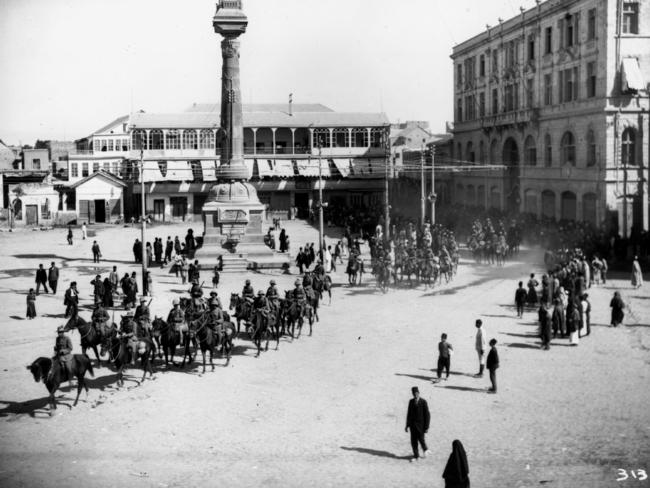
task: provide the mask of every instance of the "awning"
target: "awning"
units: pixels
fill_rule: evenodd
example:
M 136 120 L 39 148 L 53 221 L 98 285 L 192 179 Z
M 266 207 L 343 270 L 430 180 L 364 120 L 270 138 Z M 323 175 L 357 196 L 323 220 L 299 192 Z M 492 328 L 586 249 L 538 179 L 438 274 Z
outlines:
M 202 160 L 201 163 L 203 177 L 203 181 L 216 181 L 216 161 L 212 160 Z
M 192 171 L 190 166 L 187 161 L 173 161 L 169 160 L 171 161 L 167 161 L 167 166 L 166 175 L 163 180 L 182 181 L 191 181 L 194 179 Z
M 274 165 L 272 160 L 262 159 L 255 159 L 255 164 L 257 167 L 257 176 L 261 178 L 275 176 Z
M 322 177 L 329 177 L 331 173 L 330 174 L 329 165 L 327 160 L 320 160 L 321 167 L 319 172 L 319 159 L 309 159 L 307 160 L 299 160 L 297 163 L 298 171 L 299 175 L 307 177 L 319 177 L 319 173 L 322 174 Z
M 274 175 L 278 177 L 291 178 L 295 176 L 294 172 L 293 163 L 291 160 L 281 159 L 275 159 L 275 168 Z
M 329 159 L 334 165 L 342 177 L 348 177 L 351 172 L 351 164 L 350 159 Z
M 625 58 L 622 62 L 622 89 L 624 92 L 629 91 L 638 91 L 645 90 L 646 86 L 640 68 L 638 60 L 635 58 Z

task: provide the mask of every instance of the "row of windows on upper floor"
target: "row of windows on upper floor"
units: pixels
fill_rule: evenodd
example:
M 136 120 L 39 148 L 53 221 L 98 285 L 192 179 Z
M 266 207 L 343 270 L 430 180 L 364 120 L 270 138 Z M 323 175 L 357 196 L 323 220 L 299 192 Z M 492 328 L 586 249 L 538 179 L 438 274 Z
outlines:
M 214 149 L 222 145 L 222 137 L 218 137 L 219 130 L 203 129 L 198 132 L 193 129 L 179 131 L 174 129 L 164 131 L 158 129 L 146 131 L 138 128 L 132 132 L 132 149 L 137 150 L 165 150 L 182 149 L 186 150 L 207 149 Z M 385 144 L 387 134 L 384 129 L 376 128 L 344 128 L 338 129 L 316 128 L 313 132 L 313 141 L 306 141 L 308 147 L 316 147 L 320 144 L 322 148 L 337 147 L 351 147 L 362 148 L 371 147 L 380 148 Z M 256 143 L 255 148 L 264 147 L 264 143 Z M 275 141 L 281 145 L 287 141 Z
M 586 75 L 582 91 L 580 87 L 581 71 L 580 67 L 576 66 L 557 72 L 556 83 L 553 83 L 553 73 L 547 73 L 543 75 L 541 104 L 535 100 L 535 78 L 527 78 L 523 87 L 523 107 L 521 101 L 522 84 L 517 81 L 503 85 L 502 89 L 493 88 L 491 92 L 491 101 L 490 112 L 488 113 L 486 103 L 486 93 L 482 91 L 478 93 L 478 97 L 473 94 L 457 99 L 456 106 L 455 120 L 457 123 L 474 120 L 490 115 L 513 111 L 522 108 L 530 109 L 540 105 L 547 106 L 574 101 L 583 98 L 587 99 L 597 97 L 597 68 L 596 61 L 586 62 L 585 71 Z
M 636 166 L 640 160 L 637 148 L 637 132 L 632 128 L 626 128 L 622 134 L 620 148 L 620 161 L 623 166 Z M 517 146 L 513 139 L 506 139 L 499 156 L 499 145 L 496 139 L 490 143 L 489 164 L 508 164 L 513 163 L 517 164 L 520 159 Z M 577 149 L 575 135 L 570 131 L 566 131 L 561 138 L 559 147 L 560 165 L 568 164 L 575 167 L 577 163 L 576 153 Z M 599 161 L 596 136 L 593 130 L 587 130 L 584 148 L 585 162 L 585 167 L 594 167 Z M 537 166 L 538 160 L 537 142 L 533 136 L 529 135 L 524 141 L 523 156 L 524 163 L 528 166 Z M 553 167 L 554 153 L 558 148 L 554 147 L 551 135 L 547 133 L 544 137 L 543 144 L 543 167 Z M 471 162 L 475 162 L 477 157 L 473 142 L 466 142 L 464 153 L 460 141 L 456 147 L 456 158 Z M 478 149 L 478 161 L 486 164 L 485 144 L 481 139 Z
M 483 77 L 487 75 L 487 59 L 491 58 L 491 74 L 499 75 L 500 53 L 503 52 L 503 67 L 508 70 L 518 64 L 524 64 L 534 61 L 538 55 L 538 41 L 535 34 L 531 34 L 526 37 L 525 52 L 525 59 L 521 59 L 521 42 L 515 39 L 505 42 L 502 49 L 492 48 L 489 55 L 483 54 L 466 58 L 463 62 L 456 65 L 456 87 L 468 89 L 472 87 L 477 76 L 476 64 L 478 59 L 478 76 Z M 543 33 L 543 55 L 549 55 L 558 50 L 571 48 L 581 42 L 580 29 L 580 12 L 564 15 L 558 22 L 557 29 L 559 33 L 559 39 L 554 47 L 554 30 L 552 25 L 544 28 Z M 639 1 L 623 2 L 623 8 L 621 18 L 621 31 L 625 34 L 639 34 Z M 586 38 L 588 42 L 596 39 L 598 22 L 597 15 L 597 7 L 587 10 L 587 21 Z M 604 27 L 607 22 L 601 22 Z

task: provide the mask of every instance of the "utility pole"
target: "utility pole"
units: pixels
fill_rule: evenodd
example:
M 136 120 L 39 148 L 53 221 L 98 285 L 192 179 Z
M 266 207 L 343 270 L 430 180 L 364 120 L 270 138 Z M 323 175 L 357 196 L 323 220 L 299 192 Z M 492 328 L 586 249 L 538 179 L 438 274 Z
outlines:
M 143 149 L 141 149 L 140 156 L 140 168 L 141 190 L 141 235 L 142 251 L 141 255 L 142 263 L 142 294 L 144 295 L 147 290 L 147 263 L 146 246 L 145 235 L 146 227 L 145 204 L 145 187 L 144 172 Z
M 433 226 L 435 223 L 435 208 L 436 200 L 437 196 L 435 190 L 435 172 L 434 168 L 435 156 L 435 146 L 432 146 L 431 155 L 431 188 L 432 186 L 430 198 L 431 204 L 431 225 Z
M 385 196 L 384 200 L 385 208 L 385 220 L 384 231 L 385 241 L 388 242 L 390 238 L 390 214 L 389 191 L 389 166 L 391 163 L 390 138 L 386 133 L 385 149 L 386 147 L 385 166 Z
M 425 151 L 424 139 L 423 138 L 421 149 L 421 156 L 420 160 L 421 166 L 420 178 L 421 182 L 421 227 L 423 227 L 425 222 L 426 213 L 425 206 L 425 188 L 424 171 L 425 155 L 424 151 Z
M 319 180 L 319 200 L 318 204 L 319 212 L 319 252 L 321 261 L 324 261 L 324 235 L 323 212 L 323 197 L 322 188 L 323 184 L 322 177 L 322 166 L 321 162 L 322 154 L 322 147 L 321 140 L 319 137 L 318 142 L 318 154 Z

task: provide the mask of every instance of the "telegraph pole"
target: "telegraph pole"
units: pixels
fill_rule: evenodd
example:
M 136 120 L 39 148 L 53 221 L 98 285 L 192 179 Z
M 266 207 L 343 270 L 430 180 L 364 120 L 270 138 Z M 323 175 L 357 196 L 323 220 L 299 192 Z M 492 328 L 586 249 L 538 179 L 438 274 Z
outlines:
M 384 200 L 385 208 L 385 230 L 384 228 L 385 241 L 388 242 L 390 238 L 390 214 L 389 191 L 389 166 L 391 162 L 390 142 L 390 138 L 387 134 L 387 139 L 385 142 L 386 151 L 385 160 L 385 196 Z
M 147 291 L 147 262 L 146 247 L 145 234 L 146 228 L 145 205 L 145 187 L 144 172 L 143 149 L 141 149 L 140 156 L 140 168 L 141 190 L 141 235 L 142 251 L 141 255 L 142 263 L 142 295 Z
M 425 204 L 425 183 L 424 174 L 425 152 L 424 140 L 423 138 L 421 149 L 421 156 L 420 160 L 421 166 L 420 178 L 421 182 L 421 227 L 423 227 L 425 222 L 426 213 Z
M 435 156 L 435 146 L 432 146 L 431 157 L 431 187 L 432 187 L 430 196 L 431 202 L 431 225 L 433 226 L 435 223 L 435 205 L 437 196 L 435 192 L 435 172 L 434 168 Z

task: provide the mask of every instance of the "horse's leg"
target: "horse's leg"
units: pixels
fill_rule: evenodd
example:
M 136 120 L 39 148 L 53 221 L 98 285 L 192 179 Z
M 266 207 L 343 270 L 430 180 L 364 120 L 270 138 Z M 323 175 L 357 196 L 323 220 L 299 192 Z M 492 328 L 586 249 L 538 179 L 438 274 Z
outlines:
M 270 330 L 267 325 L 267 328 L 265 332 L 266 342 L 265 347 L 265 351 L 268 351 L 268 347 L 270 339 Z
M 99 367 L 101 367 L 101 363 L 100 358 L 96 344 L 93 344 L 92 347 L 93 350 L 97 360 L 98 366 Z
M 206 358 L 206 351 L 202 346 L 201 351 L 202 355 L 202 359 L 203 367 L 202 374 L 205 374 Z
M 149 366 L 149 352 L 147 352 L 139 359 L 141 359 L 141 363 L 143 371 L 143 375 L 141 380 L 140 383 L 144 382 L 146 378 L 146 374 Z
M 57 388 L 53 387 L 50 391 L 49 401 L 50 405 L 50 411 L 48 415 L 53 416 L 55 412 L 54 412 L 57 408 L 56 404 L 55 393 Z
M 329 301 L 329 305 L 331 305 L 332 295 L 331 288 L 328 288 Z
M 73 404 L 73 407 L 77 405 L 80 394 L 83 387 L 85 385 L 83 375 L 77 375 L 77 394 L 75 400 Z

